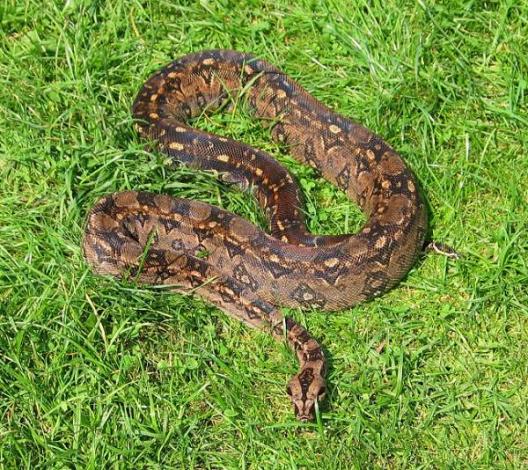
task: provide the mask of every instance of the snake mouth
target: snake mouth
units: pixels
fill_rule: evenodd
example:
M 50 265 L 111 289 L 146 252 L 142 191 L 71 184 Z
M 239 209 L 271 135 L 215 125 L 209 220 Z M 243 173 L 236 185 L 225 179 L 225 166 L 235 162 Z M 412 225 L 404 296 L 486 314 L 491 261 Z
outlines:
M 313 421 L 314 417 L 310 415 L 300 415 L 302 416 L 297 416 L 297 417 L 300 421 L 304 423 L 307 422 Z
M 296 418 L 300 421 L 304 423 L 314 421 L 315 417 L 313 411 L 306 412 L 302 413 L 299 413 L 297 409 L 296 412 Z

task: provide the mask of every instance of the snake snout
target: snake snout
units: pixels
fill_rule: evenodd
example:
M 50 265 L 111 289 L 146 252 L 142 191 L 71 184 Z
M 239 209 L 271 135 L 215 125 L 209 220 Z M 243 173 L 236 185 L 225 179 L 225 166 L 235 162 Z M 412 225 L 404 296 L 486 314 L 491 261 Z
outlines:
M 309 422 L 314 420 L 315 418 L 313 414 L 305 414 L 301 415 L 298 415 L 297 418 L 302 422 Z

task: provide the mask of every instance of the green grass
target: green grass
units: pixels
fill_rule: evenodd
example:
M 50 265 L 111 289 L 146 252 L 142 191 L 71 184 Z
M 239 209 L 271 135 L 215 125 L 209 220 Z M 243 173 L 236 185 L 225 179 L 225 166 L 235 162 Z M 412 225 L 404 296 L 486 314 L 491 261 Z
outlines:
M 0 468 L 346 468 L 361 467 L 520 468 L 528 466 L 528 215 L 528 107 L 528 6 L 526 2 L 486 1 L 407 2 L 279 1 L 69 1 L 3 0 L 0 11 Z M 280 66 L 319 99 L 384 136 L 403 155 L 416 174 L 431 208 L 431 231 L 435 239 L 451 244 L 466 256 L 458 262 L 427 254 L 399 286 L 381 298 L 339 314 L 292 311 L 324 344 L 331 360 L 329 397 L 319 426 L 296 423 L 283 390 L 297 363 L 287 347 L 256 331 L 252 331 L 201 300 L 91 275 L 79 249 L 85 213 L 100 195 L 117 190 L 143 189 L 212 202 L 261 223 L 256 203 L 206 174 L 167 168 L 161 155 L 149 154 L 131 128 L 130 105 L 143 81 L 160 66 L 190 51 L 219 47 L 250 51 Z M 355 229 L 360 220 L 356 207 L 309 169 L 296 165 L 271 141 L 268 132 L 244 114 L 215 117 L 207 127 L 277 154 L 296 173 L 305 191 L 310 228 L 320 233 L 338 233 Z

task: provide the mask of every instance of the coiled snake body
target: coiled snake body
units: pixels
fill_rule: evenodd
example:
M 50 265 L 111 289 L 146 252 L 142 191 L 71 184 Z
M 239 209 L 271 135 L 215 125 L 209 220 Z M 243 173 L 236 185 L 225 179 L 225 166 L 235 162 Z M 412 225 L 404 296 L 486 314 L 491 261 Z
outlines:
M 303 327 L 280 313 L 276 306 L 311 307 L 327 310 L 343 309 L 383 293 L 401 279 L 413 264 L 423 244 L 427 213 L 418 192 L 416 182 L 398 154 L 372 132 L 325 107 L 277 68 L 248 54 L 231 51 L 206 51 L 188 55 L 170 64 L 155 74 L 144 84 L 133 105 L 133 115 L 137 120 L 140 134 L 153 141 L 174 160 L 204 170 L 214 170 L 244 187 L 252 186 L 260 205 L 266 209 L 270 225 L 269 234 L 236 215 L 204 203 L 144 192 L 129 191 L 107 195 L 90 210 L 84 240 L 85 256 L 96 272 L 121 277 L 129 273 L 144 283 L 170 285 L 177 289 L 191 289 L 233 316 L 250 325 L 269 330 L 276 338 L 285 338 L 300 360 L 300 371 L 291 379 L 287 388 L 297 417 L 302 420 L 313 419 L 316 405 L 325 395 L 325 359 L 320 346 Z M 192 128 L 186 123 L 206 110 L 216 109 L 241 90 L 245 91 L 250 106 L 257 118 L 272 121 L 272 137 L 285 144 L 296 159 L 313 166 L 356 201 L 368 217 L 367 222 L 357 234 L 337 236 L 316 236 L 308 233 L 303 217 L 300 190 L 290 174 L 268 154 L 238 142 Z

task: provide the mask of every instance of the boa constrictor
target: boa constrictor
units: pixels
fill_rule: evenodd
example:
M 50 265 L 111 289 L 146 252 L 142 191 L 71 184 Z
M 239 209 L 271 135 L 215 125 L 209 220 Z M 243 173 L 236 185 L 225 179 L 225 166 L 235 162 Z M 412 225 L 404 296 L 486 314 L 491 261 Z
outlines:
M 147 80 L 131 108 L 140 133 L 175 161 L 203 170 L 213 170 L 243 187 L 251 187 L 268 217 L 270 227 L 269 234 L 236 215 L 205 203 L 145 192 L 128 191 L 107 195 L 97 202 L 88 215 L 84 241 L 84 253 L 95 272 L 120 277 L 131 275 L 143 283 L 167 285 L 180 290 L 190 289 L 246 324 L 265 329 L 278 338 L 285 338 L 300 360 L 300 371 L 291 379 L 287 388 L 297 417 L 302 420 L 313 420 L 316 407 L 325 395 L 325 359 L 321 347 L 302 326 L 279 313 L 278 306 L 339 310 L 381 294 L 396 284 L 410 269 L 422 247 L 426 228 L 426 211 L 413 176 L 400 157 L 387 143 L 367 129 L 327 108 L 276 67 L 251 55 L 227 50 L 214 50 L 190 54 L 168 65 Z M 300 189 L 289 173 L 268 154 L 236 141 L 201 131 L 190 126 L 189 121 L 205 112 L 216 110 L 242 91 L 256 117 L 271 123 L 272 138 L 286 145 L 290 154 L 300 161 L 312 166 L 359 204 L 368 220 L 357 234 L 318 237 L 307 231 L 303 215 Z

